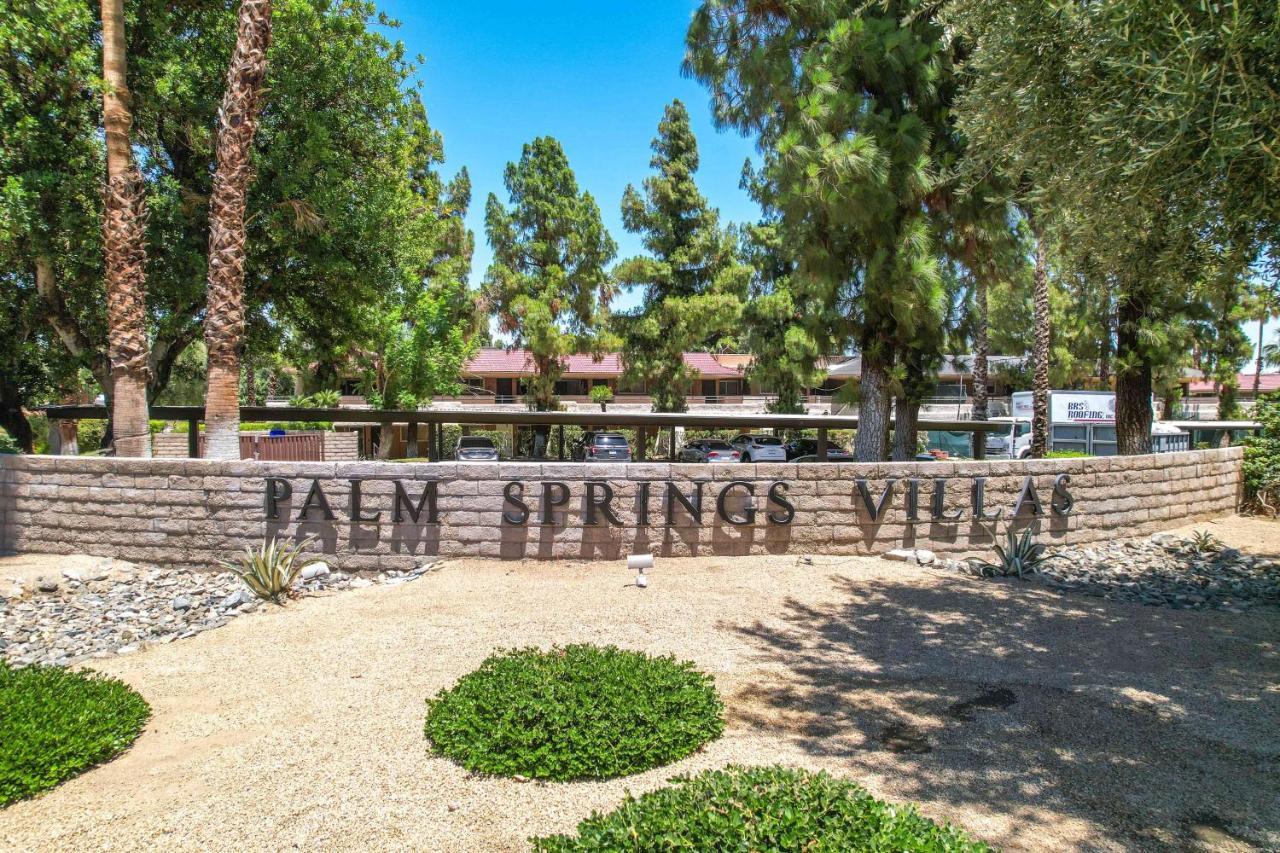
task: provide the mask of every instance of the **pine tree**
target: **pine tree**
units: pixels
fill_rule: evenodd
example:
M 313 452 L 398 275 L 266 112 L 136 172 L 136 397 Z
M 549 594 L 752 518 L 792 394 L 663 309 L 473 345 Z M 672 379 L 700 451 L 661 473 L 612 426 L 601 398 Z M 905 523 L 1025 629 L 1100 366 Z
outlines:
M 887 450 L 891 398 L 902 391 L 904 372 L 921 368 L 914 356 L 900 363 L 905 347 L 942 323 L 942 293 L 933 237 L 923 204 L 933 185 L 930 119 L 938 113 L 938 77 L 943 71 L 943 33 L 932 6 L 920 0 L 890 0 L 874 4 L 797 0 L 766 4 L 735 0 L 704 0 L 688 32 L 688 70 L 712 89 L 718 121 L 758 136 L 763 158 L 756 197 L 778 216 L 779 233 L 798 259 L 798 272 L 792 279 L 792 295 L 819 318 L 812 326 L 829 332 L 823 349 L 839 351 L 851 342 L 863 356 L 855 456 L 864 462 L 883 459 Z
M 818 366 L 821 353 L 814 335 L 806 325 L 811 320 L 791 292 L 789 280 L 796 264 L 782 249 L 774 223 L 764 222 L 747 228 L 743 239 L 744 257 L 752 270 L 751 297 L 743 308 L 744 341 L 747 349 L 754 357 L 747 375 L 775 398 L 767 407 L 770 412 L 786 414 L 803 414 L 805 390 L 820 379 Z
M 581 191 L 561 145 L 552 137 L 540 137 L 524 146 L 520 161 L 508 165 L 503 178 L 510 200 L 510 210 L 491 193 L 486 206 L 486 232 L 495 255 L 485 279 L 484 298 L 515 346 L 528 348 L 536 373 L 529 383 L 529 403 L 537 411 L 558 409 L 554 386 L 564 372 L 563 359 L 572 353 L 590 351 L 600 355 L 613 341 L 601 331 L 614 286 L 606 268 L 616 253 L 616 245 L 604 227 L 597 204 L 590 194 Z
M 697 374 L 684 363 L 683 352 L 712 346 L 720 336 L 730 333 L 736 324 L 751 270 L 738 262 L 733 234 L 720 227 L 718 213 L 699 192 L 694 177 L 700 163 L 697 146 L 685 106 L 677 99 L 666 108 L 652 147 L 654 153 L 650 163 L 656 174 L 644 180 L 644 195 L 628 184 L 622 202 L 623 223 L 629 232 L 643 234 L 643 247 L 651 254 L 622 261 L 614 271 L 620 286 L 643 288 L 643 303 L 635 313 L 615 316 L 615 324 L 622 337 L 628 378 L 646 383 L 655 411 L 678 412 L 687 410 L 686 395 Z

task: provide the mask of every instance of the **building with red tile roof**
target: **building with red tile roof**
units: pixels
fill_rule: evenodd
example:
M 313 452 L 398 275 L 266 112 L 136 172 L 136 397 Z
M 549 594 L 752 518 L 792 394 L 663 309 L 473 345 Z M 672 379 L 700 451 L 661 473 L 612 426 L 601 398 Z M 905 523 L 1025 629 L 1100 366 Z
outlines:
M 1218 387 L 1213 381 L 1201 378 L 1191 381 L 1187 386 L 1187 395 L 1192 396 L 1216 396 L 1218 392 Z M 1280 391 L 1280 373 L 1264 373 L 1259 376 L 1259 390 L 1262 394 Z M 1238 396 L 1251 398 L 1256 374 L 1252 372 L 1238 374 L 1237 379 Z
M 526 349 L 481 348 L 462 368 L 463 378 L 476 393 L 491 394 L 503 401 L 523 395 L 525 381 L 536 373 L 531 355 Z M 627 382 L 624 378 L 625 368 L 620 353 L 613 352 L 597 357 L 588 353 L 569 355 L 564 360 L 564 373 L 557 385 L 557 394 L 564 398 L 585 397 L 593 386 L 606 385 L 618 396 L 643 396 L 647 393 L 642 383 Z M 718 398 L 739 398 L 747 391 L 742 370 L 722 363 L 712 353 L 688 352 L 683 354 L 684 362 L 696 372 L 691 395 Z

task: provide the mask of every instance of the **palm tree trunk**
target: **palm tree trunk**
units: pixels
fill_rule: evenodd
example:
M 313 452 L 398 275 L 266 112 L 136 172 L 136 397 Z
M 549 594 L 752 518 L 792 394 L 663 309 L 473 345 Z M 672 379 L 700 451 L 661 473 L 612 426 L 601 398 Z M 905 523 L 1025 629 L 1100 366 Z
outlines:
M 123 0 L 102 0 L 104 95 L 104 125 L 106 141 L 107 180 L 104 190 L 103 230 L 108 330 L 108 355 L 112 380 L 111 417 L 115 451 L 120 456 L 150 457 L 151 453 L 147 396 L 149 349 L 146 308 L 145 200 L 141 176 L 133 159 L 130 141 L 131 115 L 127 75 Z
M 973 370 L 974 397 L 972 411 L 972 419 L 982 421 L 987 420 L 989 415 L 988 385 L 989 377 L 989 319 L 987 265 L 975 262 L 972 266 L 975 288 L 975 301 L 974 332 L 975 354 Z M 976 260 L 977 249 L 976 244 L 970 252 Z
M 1267 318 L 1265 315 L 1259 317 L 1258 324 L 1258 341 L 1257 354 L 1255 364 L 1255 373 L 1252 390 L 1255 404 L 1259 397 L 1261 376 L 1263 368 L 1264 356 L 1264 343 L 1265 323 Z
M 247 190 L 252 176 L 251 154 L 258 118 L 272 25 L 270 0 L 241 0 L 236 41 L 229 67 L 226 88 L 220 109 L 215 172 L 210 204 L 210 228 L 208 270 L 208 306 L 205 323 L 205 336 L 208 353 L 208 391 L 206 399 L 206 458 L 239 459 L 239 409 L 240 353 L 244 335 L 245 214 Z
M 246 406 L 257 406 L 259 403 L 257 392 L 255 370 L 252 356 L 253 354 L 251 348 L 245 345 L 243 364 L 245 387 L 244 397 Z
M 1113 321 L 1109 291 L 1104 298 L 1104 310 L 1102 328 L 1102 334 L 1099 344 L 1099 355 L 1098 364 L 1099 386 L 1101 390 L 1109 390 L 1111 386 L 1112 340 L 1112 331 Z
M 1030 455 L 1034 458 L 1043 458 L 1047 452 L 1049 427 L 1048 396 L 1049 388 L 1048 361 L 1051 333 L 1050 300 L 1043 231 L 1037 219 L 1028 213 L 1028 219 L 1035 238 L 1034 297 L 1034 329 L 1032 390 L 1033 394 L 1033 411 Z

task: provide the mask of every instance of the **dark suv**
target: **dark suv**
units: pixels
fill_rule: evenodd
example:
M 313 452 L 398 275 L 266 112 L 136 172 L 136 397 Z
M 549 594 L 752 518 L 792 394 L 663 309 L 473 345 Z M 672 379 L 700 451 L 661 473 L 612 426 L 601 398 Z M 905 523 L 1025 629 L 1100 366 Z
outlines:
M 809 456 L 816 456 L 818 451 L 816 439 L 804 438 L 798 438 L 788 442 L 785 446 L 788 461 L 793 461 L 799 458 Z M 854 457 L 849 451 L 839 445 L 829 442 L 827 452 L 829 461 L 851 461 Z
M 617 432 L 587 431 L 574 446 L 572 455 L 575 460 L 588 462 L 607 461 L 630 462 L 631 452 L 626 437 Z

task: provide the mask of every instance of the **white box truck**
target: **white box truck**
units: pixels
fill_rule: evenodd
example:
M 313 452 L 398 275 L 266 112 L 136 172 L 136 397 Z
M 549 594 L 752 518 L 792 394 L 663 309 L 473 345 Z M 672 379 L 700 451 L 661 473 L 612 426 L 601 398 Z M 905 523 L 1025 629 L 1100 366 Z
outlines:
M 1077 451 L 1096 456 L 1114 455 L 1117 451 L 1115 393 L 1107 391 L 1074 391 L 1054 390 L 1049 392 L 1049 446 L 1051 450 Z M 1009 424 L 1009 432 L 987 433 L 986 448 L 988 457 L 1024 458 L 1029 454 L 1033 399 L 1032 392 L 1018 392 L 1011 395 L 1011 417 L 997 417 L 990 420 Z M 1153 452 L 1166 452 L 1190 449 L 1190 435 L 1180 429 L 1158 422 L 1152 422 Z

